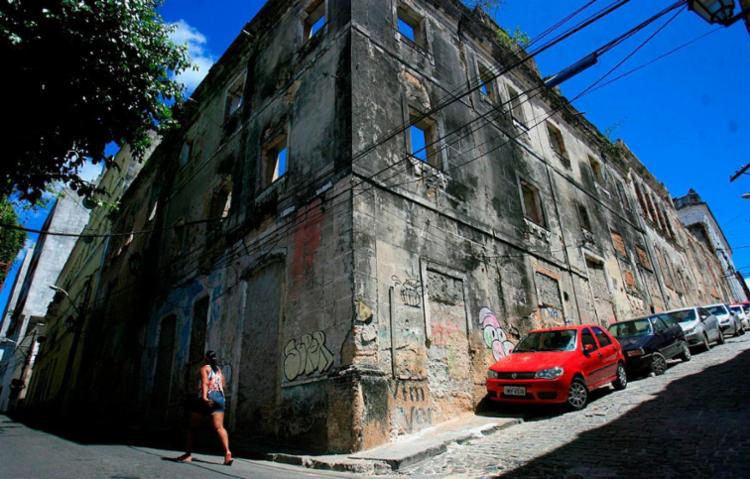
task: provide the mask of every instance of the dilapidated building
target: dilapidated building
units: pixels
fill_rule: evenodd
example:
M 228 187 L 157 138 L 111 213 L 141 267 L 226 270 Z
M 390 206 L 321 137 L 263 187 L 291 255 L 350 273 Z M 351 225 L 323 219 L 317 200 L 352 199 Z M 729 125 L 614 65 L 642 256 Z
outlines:
M 87 322 L 74 403 L 99 420 L 128 421 L 153 428 L 178 425 L 184 396 L 196 391 L 191 367 L 207 349 L 218 350 L 228 382 L 228 423 L 237 441 L 263 437 L 317 451 L 352 451 L 372 447 L 470 411 L 483 399 L 486 367 L 509 352 L 522 333 L 538 327 L 583 322 L 601 323 L 688 304 L 729 300 L 717 260 L 678 221 L 667 191 L 622 143 L 612 144 L 556 91 L 546 89 L 533 61 L 521 62 L 521 49 L 498 41 L 497 27 L 487 16 L 454 0 L 401 0 L 374 2 L 271 0 L 245 28 L 202 83 L 182 113 L 182 130 L 163 140 L 123 196 L 112 230 L 120 234 L 110 242 L 96 302 Z

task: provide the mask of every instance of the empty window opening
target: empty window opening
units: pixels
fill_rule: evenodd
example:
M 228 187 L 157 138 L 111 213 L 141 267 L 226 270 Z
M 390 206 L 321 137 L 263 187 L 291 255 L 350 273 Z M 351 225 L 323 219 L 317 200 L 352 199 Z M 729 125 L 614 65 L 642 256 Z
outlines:
M 437 134 L 437 129 L 433 121 L 428 118 L 419 118 L 418 114 L 412 113 L 410 120 L 413 124 L 409 129 L 409 153 L 414 157 L 424 162 L 436 167 L 440 167 L 438 154 L 436 150 Z
M 518 124 L 525 128 L 526 126 L 526 119 L 523 108 L 521 97 L 518 91 L 509 85 L 507 86 L 509 101 L 511 118 Z
M 327 22 L 326 13 L 326 5 L 324 0 L 318 0 L 317 2 L 313 2 L 307 9 L 307 15 L 305 19 L 305 39 L 309 39 L 313 37 L 324 28 Z
M 523 210 L 525 218 L 541 226 L 545 226 L 544 217 L 540 196 L 537 188 L 524 180 L 520 180 L 520 184 L 523 202 Z
M 230 118 L 239 112 L 243 105 L 244 82 L 244 75 L 235 80 L 230 86 L 227 91 L 225 107 L 225 120 Z
M 231 179 L 225 180 L 225 181 L 213 194 L 210 206 L 209 218 L 213 220 L 225 219 L 229 216 L 231 211 L 232 189 L 232 185 Z
M 181 167 L 185 166 L 190 160 L 192 155 L 192 141 L 189 140 L 184 142 L 181 148 L 179 159 L 179 163 Z
M 480 90 L 480 94 L 485 98 L 489 99 L 491 102 L 496 103 L 498 99 L 494 81 L 494 76 L 488 67 L 480 63 L 478 66 L 479 75 L 479 79 L 481 83 Z
M 551 147 L 556 154 L 563 158 L 567 158 L 567 153 L 561 131 L 551 123 L 547 122 L 547 129 L 549 134 Z
M 594 178 L 597 183 L 602 183 L 604 180 L 601 162 L 592 156 L 589 156 L 589 161 L 594 177 Z
M 288 149 L 286 143 L 286 136 L 285 134 L 278 137 L 267 145 L 264 150 L 263 159 L 263 172 L 264 186 L 267 186 L 283 177 L 288 172 Z
M 583 204 L 578 204 L 578 212 L 580 224 L 582 229 L 586 231 L 590 232 L 592 231 L 590 219 L 586 208 Z
M 397 27 L 402 38 L 406 38 L 413 43 L 418 45 L 424 48 L 424 42 L 422 34 L 422 18 L 412 10 L 402 5 L 397 8 Z

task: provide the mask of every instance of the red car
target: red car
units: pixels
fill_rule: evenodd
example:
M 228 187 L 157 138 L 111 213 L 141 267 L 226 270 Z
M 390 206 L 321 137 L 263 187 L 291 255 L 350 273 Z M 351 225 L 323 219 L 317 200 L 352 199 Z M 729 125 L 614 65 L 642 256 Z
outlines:
M 590 391 L 610 383 L 617 389 L 624 389 L 627 384 L 625 361 L 619 342 L 605 329 L 595 325 L 577 325 L 532 331 L 518 343 L 511 354 L 501 359 L 489 368 L 486 384 L 489 399 L 500 402 L 517 403 L 567 404 L 575 410 L 583 409 L 587 404 Z

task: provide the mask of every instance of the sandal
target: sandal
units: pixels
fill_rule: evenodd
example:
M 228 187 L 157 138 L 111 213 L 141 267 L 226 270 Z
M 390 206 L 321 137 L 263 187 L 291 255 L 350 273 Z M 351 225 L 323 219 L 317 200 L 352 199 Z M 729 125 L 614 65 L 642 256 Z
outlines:
M 231 466 L 233 463 L 232 453 L 227 453 L 225 456 L 223 465 L 224 464 L 226 466 Z
M 192 463 L 192 455 L 188 453 L 182 455 L 175 459 L 175 462 L 184 463 Z

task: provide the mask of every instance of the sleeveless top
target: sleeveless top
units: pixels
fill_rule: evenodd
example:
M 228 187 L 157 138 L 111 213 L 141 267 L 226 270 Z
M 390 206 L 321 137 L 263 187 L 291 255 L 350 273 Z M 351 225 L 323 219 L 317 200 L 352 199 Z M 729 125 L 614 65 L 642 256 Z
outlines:
M 221 370 L 216 371 L 215 373 L 213 369 L 210 369 L 208 375 L 208 380 L 207 393 L 217 391 L 223 394 L 224 393 L 222 384 L 223 382 L 223 376 Z M 198 391 L 199 397 L 202 393 L 202 384 L 199 379 Z

